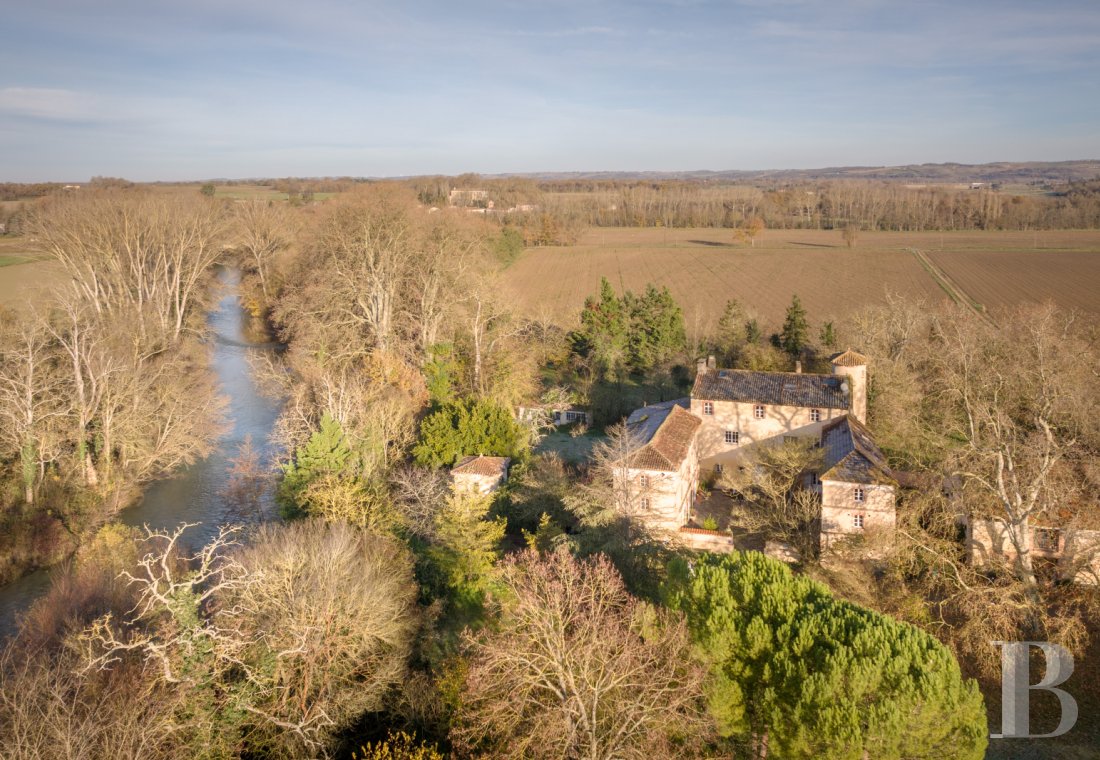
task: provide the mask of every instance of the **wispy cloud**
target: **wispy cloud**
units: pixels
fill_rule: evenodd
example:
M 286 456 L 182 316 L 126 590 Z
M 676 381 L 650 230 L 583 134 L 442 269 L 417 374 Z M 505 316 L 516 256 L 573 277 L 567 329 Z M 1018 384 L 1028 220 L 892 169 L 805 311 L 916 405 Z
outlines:
M 38 119 L 73 122 L 85 122 L 99 118 L 100 114 L 95 98 L 85 93 L 64 89 L 24 87 L 7 87 L 0 90 L 0 113 Z

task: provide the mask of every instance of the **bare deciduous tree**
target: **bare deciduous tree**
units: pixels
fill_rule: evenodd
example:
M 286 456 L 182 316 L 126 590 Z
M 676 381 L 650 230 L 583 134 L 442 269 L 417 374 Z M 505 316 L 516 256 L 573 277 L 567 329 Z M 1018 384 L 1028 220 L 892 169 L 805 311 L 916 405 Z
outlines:
M 957 465 L 979 501 L 987 503 L 1006 526 L 1016 576 L 1026 586 L 1036 602 L 1037 581 L 1032 561 L 1030 525 L 1055 522 L 1059 527 L 1073 524 L 1073 513 L 1087 507 L 1089 495 L 1081 491 L 1084 479 L 1065 475 L 1067 468 L 1072 469 L 1086 439 L 1096 440 L 1097 426 L 1096 372 L 1080 359 L 1089 351 L 1076 332 L 1074 315 L 1064 315 L 1050 305 L 1006 315 L 1000 329 L 976 318 L 937 321 L 938 342 L 928 354 L 942 406 L 944 432 L 965 444 Z
M 735 505 L 733 518 L 743 529 L 764 534 L 767 538 L 795 545 L 803 557 L 812 557 L 818 540 L 811 526 L 820 515 L 820 497 L 805 486 L 804 480 L 808 473 L 821 467 L 822 453 L 809 438 L 776 445 L 755 447 L 741 467 L 730 467 L 719 479 L 718 485 L 739 494 L 740 502 Z
M 146 662 L 155 681 L 189 693 L 180 716 L 204 751 L 220 754 L 237 745 L 242 730 L 249 743 L 283 755 L 325 755 L 332 732 L 356 715 L 380 708 L 383 695 L 404 673 L 415 623 L 415 591 L 408 554 L 393 540 L 358 531 L 343 523 L 300 522 L 290 526 L 263 526 L 249 545 L 241 548 L 229 527 L 191 557 L 183 557 L 179 547 L 186 525 L 171 532 L 148 532 L 152 548 L 125 577 L 134 588 L 139 602 L 123 619 L 106 614 L 80 636 L 88 673 L 109 671 L 135 655 Z
M 219 203 L 191 195 L 178 197 L 110 191 L 54 196 L 35 217 L 32 235 L 39 250 L 61 264 L 86 302 L 100 314 L 117 312 L 133 305 L 140 319 L 146 345 L 178 341 L 197 302 L 203 300 L 205 279 L 221 252 L 221 244 L 226 231 L 226 214 Z
M 32 504 L 35 496 L 35 485 L 45 458 L 43 445 L 50 423 L 68 412 L 62 377 L 55 368 L 56 350 L 50 339 L 49 327 L 44 317 L 33 314 L 0 323 L 0 445 L 5 456 L 17 454 L 19 458 L 25 504 Z
M 265 302 L 272 297 L 272 270 L 280 255 L 290 248 L 299 232 L 300 224 L 295 211 L 291 208 L 269 202 L 254 201 L 234 204 L 234 217 L 237 249 L 244 255 L 244 265 L 256 274 Z
M 682 622 L 663 615 L 631 598 L 610 562 L 604 556 L 582 563 L 562 549 L 543 558 L 531 550 L 502 564 L 502 578 L 511 593 L 497 629 L 473 640 L 470 665 L 454 737 L 462 747 L 500 757 L 573 758 L 643 758 L 668 752 L 668 738 L 700 730 L 701 672 L 689 657 L 686 632 Z

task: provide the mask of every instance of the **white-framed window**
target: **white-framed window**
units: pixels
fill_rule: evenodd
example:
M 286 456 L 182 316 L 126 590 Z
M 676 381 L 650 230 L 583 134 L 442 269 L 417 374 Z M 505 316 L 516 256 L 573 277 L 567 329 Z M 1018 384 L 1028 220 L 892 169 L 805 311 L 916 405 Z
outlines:
M 864 515 L 861 513 L 857 513 L 853 515 L 853 526 L 858 529 L 864 529 Z
M 764 419 L 766 415 L 766 407 L 763 405 L 754 405 L 754 419 Z
M 649 476 L 645 474 L 641 474 L 639 478 L 639 484 L 641 488 L 648 488 L 650 484 Z
M 810 416 L 811 422 L 820 422 L 822 417 L 820 409 L 810 409 Z
M 736 445 L 739 444 L 739 431 L 731 430 L 726 430 L 724 433 L 724 439 L 726 444 Z
M 651 500 L 647 497 L 643 497 L 641 500 L 641 508 L 648 511 L 651 506 Z
M 863 488 L 857 486 L 854 491 L 854 501 L 857 503 L 863 503 L 865 500 L 865 492 Z
M 714 466 L 714 471 L 717 475 L 722 473 L 724 469 L 724 465 L 720 463 L 716 463 Z
M 709 401 L 703 401 L 703 415 L 714 415 L 714 410 L 713 403 Z

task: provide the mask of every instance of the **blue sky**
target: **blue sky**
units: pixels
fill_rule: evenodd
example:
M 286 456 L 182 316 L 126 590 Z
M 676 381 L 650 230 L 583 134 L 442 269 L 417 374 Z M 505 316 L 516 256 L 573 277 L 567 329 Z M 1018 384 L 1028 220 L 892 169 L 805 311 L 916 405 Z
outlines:
M 763 169 L 932 162 L 1100 158 L 1100 3 L 1094 0 L 908 2 L 900 0 L 632 0 L 523 0 L 377 3 L 330 0 L 36 0 L 7 5 L 0 14 L 0 181 L 83 180 L 97 173 L 140 180 L 323 175 L 386 176 L 433 173 L 603 170 Z

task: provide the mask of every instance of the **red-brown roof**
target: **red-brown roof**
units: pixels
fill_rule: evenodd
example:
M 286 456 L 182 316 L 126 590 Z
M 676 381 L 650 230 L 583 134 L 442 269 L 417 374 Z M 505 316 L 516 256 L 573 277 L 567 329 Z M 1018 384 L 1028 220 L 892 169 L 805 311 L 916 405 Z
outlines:
M 472 455 L 462 458 L 452 469 L 452 474 L 466 474 L 484 476 L 501 476 L 507 473 L 507 469 L 511 458 L 490 456 Z
M 682 463 L 687 456 L 698 429 L 703 421 L 678 404 L 672 406 L 667 415 L 648 441 L 634 455 L 631 462 L 631 468 L 672 472 L 678 471 Z
M 850 347 L 845 350 L 830 357 L 830 363 L 837 366 L 864 366 L 868 364 L 868 358 L 854 351 Z

